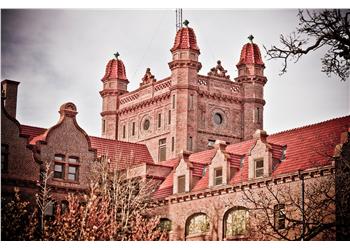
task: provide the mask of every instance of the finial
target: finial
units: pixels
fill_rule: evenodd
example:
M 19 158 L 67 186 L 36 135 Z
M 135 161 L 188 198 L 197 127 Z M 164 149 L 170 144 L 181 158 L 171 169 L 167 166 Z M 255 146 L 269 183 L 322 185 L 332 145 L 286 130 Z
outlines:
M 119 56 L 120 56 L 119 52 L 117 52 L 113 55 L 116 57 L 117 61 Z
M 189 21 L 187 19 L 182 23 L 187 27 L 188 27 Z
M 254 37 L 251 33 L 251 36 L 250 34 L 248 38 L 252 44 L 253 42 Z

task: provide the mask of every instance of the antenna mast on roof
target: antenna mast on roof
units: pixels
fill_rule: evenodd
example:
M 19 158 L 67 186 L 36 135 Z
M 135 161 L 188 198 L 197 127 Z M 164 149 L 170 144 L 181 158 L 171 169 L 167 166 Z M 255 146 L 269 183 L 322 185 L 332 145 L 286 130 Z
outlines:
M 177 31 L 182 28 L 183 23 L 182 22 L 182 9 L 176 9 L 176 31 Z

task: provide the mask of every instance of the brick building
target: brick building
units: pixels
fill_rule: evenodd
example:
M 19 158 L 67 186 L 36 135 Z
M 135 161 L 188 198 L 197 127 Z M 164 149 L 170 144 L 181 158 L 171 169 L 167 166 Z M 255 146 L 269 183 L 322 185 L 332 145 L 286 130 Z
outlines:
M 233 143 L 252 138 L 255 130 L 263 128 L 263 107 L 265 103 L 263 96 L 263 89 L 267 80 L 264 74 L 264 66 L 258 46 L 251 41 L 242 47 L 240 59 L 237 65 L 238 76 L 232 81 L 219 60 L 206 76 L 198 74 L 201 67 L 199 59 L 200 51 L 194 31 L 191 27 L 183 27 L 177 31 L 173 47 L 171 48 L 172 60 L 169 64 L 171 75 L 163 79 L 157 81 L 148 67 L 138 89 L 128 92 L 128 81 L 124 64 L 116 53 L 116 59 L 111 59 L 106 66 L 106 73 L 102 79 L 103 89 L 100 93 L 103 99 L 102 118 L 102 137 L 117 140 L 142 143 L 147 145 L 155 162 L 170 159 L 174 157 L 183 150 L 195 152 L 207 149 L 208 143 L 211 144 L 218 139 Z
M 111 167 L 127 170 L 128 178 L 138 177 L 155 179 L 159 184 L 154 196 L 159 202 L 154 211 L 170 228 L 170 240 L 215 240 L 250 239 L 249 230 L 260 222 L 252 215 L 243 198 L 246 190 L 257 193 L 268 186 L 293 190 L 300 193 L 301 183 L 312 183 L 334 176 L 335 166 L 333 161 L 324 155 L 333 155 L 336 145 L 347 143 L 350 130 L 350 116 L 343 117 L 270 135 L 263 130 L 263 88 L 267 80 L 263 73 L 264 67 L 258 46 L 251 41 L 243 46 L 238 64 L 238 76 L 232 81 L 219 61 L 206 77 L 198 74 L 201 64 L 198 58 L 200 52 L 193 29 L 186 26 L 178 30 L 171 51 L 173 58 L 169 65 L 171 76 L 157 81 L 148 68 L 138 89 L 129 93 L 127 89 L 128 81 L 124 64 L 118 57 L 109 61 L 103 79 L 103 88 L 100 94 L 103 99 L 102 118 L 102 137 L 89 136 L 76 122 L 77 108 L 72 102 L 64 103 L 59 109 L 58 123 L 48 128 L 40 128 L 21 124 L 16 119 L 17 90 L 19 82 L 8 80 L 2 81 L 1 122 L 2 160 L 1 164 L 2 196 L 10 194 L 14 187 L 20 187 L 24 194 L 31 198 L 36 191 L 42 165 L 51 161 L 54 174 L 49 183 L 53 190 L 54 198 L 58 204 L 63 203 L 68 192 L 83 192 L 87 187 L 90 164 L 100 156 L 108 157 Z M 284 218 L 282 214 L 275 218 L 282 226 Z M 284 209 L 284 204 L 276 204 L 278 213 Z

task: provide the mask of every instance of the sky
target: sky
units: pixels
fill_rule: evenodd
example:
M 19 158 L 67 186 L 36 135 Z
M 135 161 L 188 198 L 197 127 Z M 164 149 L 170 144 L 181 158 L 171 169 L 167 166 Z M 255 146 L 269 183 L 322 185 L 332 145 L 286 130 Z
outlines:
M 118 50 L 126 68 L 126 73 L 129 80 L 128 91 L 136 90 L 148 66 L 158 81 L 171 73 L 167 63 L 171 61 L 171 49 L 176 34 L 175 21 L 175 9 L 168 9 L 143 9 L 83 10 L 79 9 L 1 10 L 1 80 L 8 79 L 20 81 L 18 95 L 17 118 L 21 124 L 48 128 L 56 124 L 59 118 L 58 110 L 61 104 L 70 101 L 76 104 L 78 111 L 77 120 L 79 125 L 90 135 L 100 136 L 102 100 L 98 92 L 102 89 L 102 78 L 108 61 L 113 58 L 113 54 Z M 195 32 L 200 52 L 199 61 L 203 64 L 199 74 L 206 75 L 219 59 L 233 80 L 237 75 L 236 65 L 238 62 L 242 46 L 248 42 L 247 38 L 251 33 L 255 37 L 254 41 L 260 48 L 266 68 L 265 75 L 268 80 L 264 89 L 264 98 L 266 102 L 264 109 L 264 129 L 270 134 L 350 114 L 350 82 L 342 82 L 335 76 L 329 77 L 321 72 L 321 58 L 325 50 L 319 50 L 302 58 L 297 64 L 290 63 L 286 74 L 279 76 L 282 61 L 266 59 L 263 45 L 267 47 L 279 43 L 279 34 L 288 34 L 294 31 L 298 23 L 297 9 L 183 9 L 183 20 L 188 19 Z

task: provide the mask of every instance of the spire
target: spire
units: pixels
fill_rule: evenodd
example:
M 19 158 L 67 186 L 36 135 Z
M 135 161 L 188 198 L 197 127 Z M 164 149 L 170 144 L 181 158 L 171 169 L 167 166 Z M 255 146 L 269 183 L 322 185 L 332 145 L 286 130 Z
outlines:
M 251 35 L 247 38 L 251 41 L 250 42 L 245 44 L 242 49 L 241 51 L 240 60 L 237 66 L 249 64 L 255 64 L 259 65 L 264 66 L 261 55 L 260 50 L 257 44 L 253 43 L 254 36 L 252 35 Z
M 117 80 L 115 79 L 123 80 L 128 82 L 128 80 L 126 76 L 125 67 L 123 61 L 117 58 L 121 55 L 117 52 L 114 54 L 115 58 L 116 59 L 111 59 L 108 63 L 106 67 L 106 69 L 104 77 L 102 79 L 103 82 L 110 80 Z
M 181 49 L 191 49 L 196 51 L 199 53 L 200 50 L 199 49 L 197 45 L 196 36 L 192 28 L 188 27 L 189 22 L 190 21 L 186 20 L 182 23 L 186 26 L 181 28 L 177 31 L 177 33 L 175 39 L 174 44 L 170 51 L 173 52 L 176 50 Z
M 176 31 L 178 31 L 181 27 L 182 29 L 182 9 L 176 9 Z

